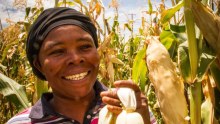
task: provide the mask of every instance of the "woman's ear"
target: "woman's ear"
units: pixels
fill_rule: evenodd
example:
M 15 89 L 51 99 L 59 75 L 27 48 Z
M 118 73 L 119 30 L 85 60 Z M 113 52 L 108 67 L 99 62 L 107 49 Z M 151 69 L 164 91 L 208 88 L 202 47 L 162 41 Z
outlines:
M 36 57 L 33 61 L 33 63 L 34 67 L 38 69 L 38 71 L 40 71 L 43 75 L 43 73 L 40 62 L 39 61 Z

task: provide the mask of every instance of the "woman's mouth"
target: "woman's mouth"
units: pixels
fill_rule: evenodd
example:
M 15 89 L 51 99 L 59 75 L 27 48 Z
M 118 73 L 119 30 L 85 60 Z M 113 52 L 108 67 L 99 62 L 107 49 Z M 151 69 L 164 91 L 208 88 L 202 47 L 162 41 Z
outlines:
M 81 73 L 68 76 L 63 77 L 68 80 L 80 80 L 84 78 L 85 78 L 88 73 L 89 72 L 85 72 Z

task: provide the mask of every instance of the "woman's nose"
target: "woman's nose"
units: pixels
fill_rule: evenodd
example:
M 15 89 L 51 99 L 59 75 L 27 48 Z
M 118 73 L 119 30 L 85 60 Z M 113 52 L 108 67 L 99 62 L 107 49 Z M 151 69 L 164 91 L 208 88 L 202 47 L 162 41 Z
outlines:
M 70 51 L 72 52 L 68 52 L 67 63 L 68 64 L 72 64 L 76 65 L 84 62 L 84 58 L 79 52 L 75 51 Z

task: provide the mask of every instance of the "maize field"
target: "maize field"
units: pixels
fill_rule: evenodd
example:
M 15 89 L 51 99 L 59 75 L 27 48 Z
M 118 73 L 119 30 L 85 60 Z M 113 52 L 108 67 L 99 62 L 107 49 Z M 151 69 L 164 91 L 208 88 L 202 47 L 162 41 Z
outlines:
M 109 4 L 109 8 L 104 7 L 102 0 L 89 0 L 86 2 L 79 0 L 53 0 L 55 4 L 54 7 L 64 6 L 76 8 L 90 17 L 97 28 L 99 43 L 98 52 L 101 58 L 98 79 L 108 87 L 113 88 L 112 83 L 117 80 L 125 80 L 130 79 L 138 85 L 148 100 L 148 104 L 156 119 L 158 124 L 220 124 L 220 16 L 220 1 L 209 1 L 203 0 L 199 1 L 193 0 L 176 0 L 166 1 L 162 0 L 157 3 L 151 0 L 148 0 L 146 6 L 148 9 L 139 20 L 141 20 L 137 32 L 134 32 L 133 27 L 135 20 L 129 19 L 125 22 L 120 22 L 119 15 L 120 1 L 116 0 L 112 0 Z M 44 9 L 42 0 L 35 0 L 36 4 L 32 7 L 28 7 L 25 0 L 14 0 L 14 8 L 18 7 L 25 10 L 26 14 L 23 21 L 14 22 L 13 19 L 7 19 L 8 25 L 0 30 L 0 123 L 4 123 L 17 113 L 34 104 L 40 98 L 41 94 L 51 90 L 49 86 L 44 82 L 35 77 L 27 60 L 25 53 L 25 44 L 28 32 L 32 23 Z M 99 124 L 123 124 L 136 123 L 143 124 L 143 120 L 135 110 L 136 104 L 133 91 L 130 89 L 122 88 L 118 94 L 119 98 L 123 104 L 123 112 L 117 116 L 108 111 L 106 107 L 102 108 Z M 106 10 L 110 8 L 114 10 L 114 15 L 109 18 L 106 15 Z M 166 2 L 171 3 L 171 7 L 166 7 Z M 120 32 L 130 32 L 124 35 Z

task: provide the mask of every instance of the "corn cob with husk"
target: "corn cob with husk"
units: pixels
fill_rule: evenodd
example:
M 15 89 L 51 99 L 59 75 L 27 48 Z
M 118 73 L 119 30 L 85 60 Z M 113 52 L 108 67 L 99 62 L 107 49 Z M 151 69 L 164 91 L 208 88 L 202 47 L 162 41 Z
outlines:
M 107 107 L 106 106 L 100 111 L 99 116 L 99 120 L 98 124 L 144 124 L 143 118 L 142 117 L 139 113 L 135 112 L 136 108 L 136 99 L 135 94 L 133 90 L 129 88 L 119 88 L 117 92 L 117 94 L 119 98 L 122 103 L 122 109 L 123 109 L 121 113 L 117 116 L 112 113 L 113 112 L 108 111 Z
M 171 59 L 167 50 L 156 37 L 150 37 L 147 39 L 148 47 L 146 53 L 146 60 L 149 71 L 149 78 L 155 89 L 155 91 L 159 104 L 162 116 L 166 124 L 186 124 L 188 123 L 186 118 L 188 117 L 188 113 L 186 100 L 184 94 L 184 85 L 182 81 L 178 76 L 176 72 L 176 68 L 174 64 Z
M 200 30 L 210 46 L 213 48 L 220 58 L 220 17 L 216 15 L 207 7 L 200 2 L 198 2 L 194 0 L 192 0 L 192 7 L 191 5 L 192 13 L 193 13 L 196 24 Z

